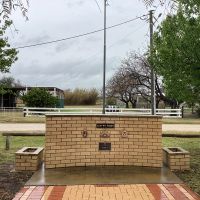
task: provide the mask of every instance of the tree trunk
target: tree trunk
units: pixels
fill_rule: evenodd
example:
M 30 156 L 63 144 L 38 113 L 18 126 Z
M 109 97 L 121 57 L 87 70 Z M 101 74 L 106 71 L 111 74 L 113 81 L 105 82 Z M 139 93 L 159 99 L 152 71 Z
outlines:
M 160 100 L 157 100 L 156 103 L 156 108 L 158 109 L 159 104 Z
M 1 96 L 1 107 L 2 109 L 4 105 L 3 98 L 3 93 Z
M 192 114 L 194 114 L 194 103 L 192 103 Z
M 136 103 L 138 102 L 134 101 L 132 103 L 131 101 L 132 108 L 136 108 L 137 103 L 136 105 Z
M 129 105 L 127 101 L 126 104 L 126 108 L 129 108 Z

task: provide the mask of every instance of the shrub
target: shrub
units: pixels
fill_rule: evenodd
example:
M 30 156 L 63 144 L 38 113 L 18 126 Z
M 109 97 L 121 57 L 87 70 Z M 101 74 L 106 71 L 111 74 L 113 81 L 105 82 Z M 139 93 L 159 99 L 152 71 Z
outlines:
M 117 102 L 116 98 L 112 97 L 108 98 L 107 97 L 106 104 L 109 105 L 116 105 L 117 103 Z
M 65 93 L 65 105 L 95 105 L 98 98 L 98 93 L 96 89 L 89 89 L 91 90 L 83 89 L 76 89 L 72 91 L 70 90 L 66 90 Z
M 51 94 L 45 89 L 38 88 L 34 88 L 30 90 L 26 95 L 22 96 L 22 100 L 23 100 L 26 106 L 31 107 L 56 107 L 57 103 L 58 103 L 58 99 Z

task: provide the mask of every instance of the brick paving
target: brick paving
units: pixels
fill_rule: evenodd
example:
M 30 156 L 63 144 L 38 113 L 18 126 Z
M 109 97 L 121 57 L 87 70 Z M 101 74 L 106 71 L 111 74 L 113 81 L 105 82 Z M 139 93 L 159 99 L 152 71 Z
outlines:
M 86 185 L 64 186 L 31 186 L 22 188 L 20 192 L 17 194 L 13 200 L 200 200 L 200 197 L 196 193 L 192 192 L 189 188 L 182 184 L 133 184 L 129 185 Z

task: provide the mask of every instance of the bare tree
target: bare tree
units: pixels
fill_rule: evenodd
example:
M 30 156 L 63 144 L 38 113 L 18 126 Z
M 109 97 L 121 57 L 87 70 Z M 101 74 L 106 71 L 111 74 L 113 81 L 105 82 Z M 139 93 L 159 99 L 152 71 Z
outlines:
M 133 109 L 134 108 L 136 107 L 137 97 L 137 91 L 135 85 L 137 84 L 136 80 L 132 79 L 130 79 L 130 77 L 128 73 L 125 68 L 122 67 L 118 69 L 111 79 L 107 82 L 106 89 L 106 94 L 108 98 L 114 98 L 118 99 L 126 104 L 126 108 L 129 108 L 129 103 L 131 103 Z
M 151 97 L 150 99 L 151 91 L 151 69 L 150 64 L 148 60 L 148 55 L 141 55 L 134 52 L 132 52 L 122 61 L 122 65 L 124 69 L 125 68 L 131 79 L 137 80 L 137 93 L 141 95 L 145 100 L 151 102 Z M 161 77 L 156 74 L 155 81 L 156 102 L 156 104 L 157 109 L 160 102 L 161 101 L 162 101 L 167 104 L 168 104 L 173 108 L 178 107 L 178 105 L 182 102 L 178 102 L 174 99 L 167 97 L 164 91 L 164 87 L 163 82 Z

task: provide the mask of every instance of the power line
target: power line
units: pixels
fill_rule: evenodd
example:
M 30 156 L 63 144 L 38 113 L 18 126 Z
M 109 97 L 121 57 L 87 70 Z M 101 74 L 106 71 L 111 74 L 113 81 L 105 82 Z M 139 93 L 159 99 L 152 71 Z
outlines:
M 143 25 L 132 31 L 126 35 L 122 38 L 116 41 L 107 47 L 107 49 L 110 49 L 111 48 L 121 41 L 125 38 L 126 38 L 130 35 L 139 30 L 143 27 L 144 27 L 144 23 Z M 93 58 L 94 58 L 93 60 L 94 60 L 96 59 L 94 57 L 102 55 L 102 51 L 100 51 L 96 52 L 96 53 L 81 61 L 81 63 L 73 65 L 75 66 L 75 67 L 86 63 Z
M 40 46 L 48 44 L 56 43 L 59 42 L 73 39 L 78 38 L 89 35 L 97 33 L 102 31 L 105 29 L 101 28 L 103 29 L 99 29 L 89 32 L 77 35 L 76 35 L 69 37 L 55 40 L 44 42 L 28 45 L 16 47 L 13 48 L 17 49 L 21 49 L 33 47 Z M 146 15 L 148 14 L 137 17 L 134 18 L 120 23 L 107 27 L 106 29 L 110 29 L 121 26 L 122 25 L 129 23 L 138 19 L 142 19 L 141 18 L 149 15 Z

